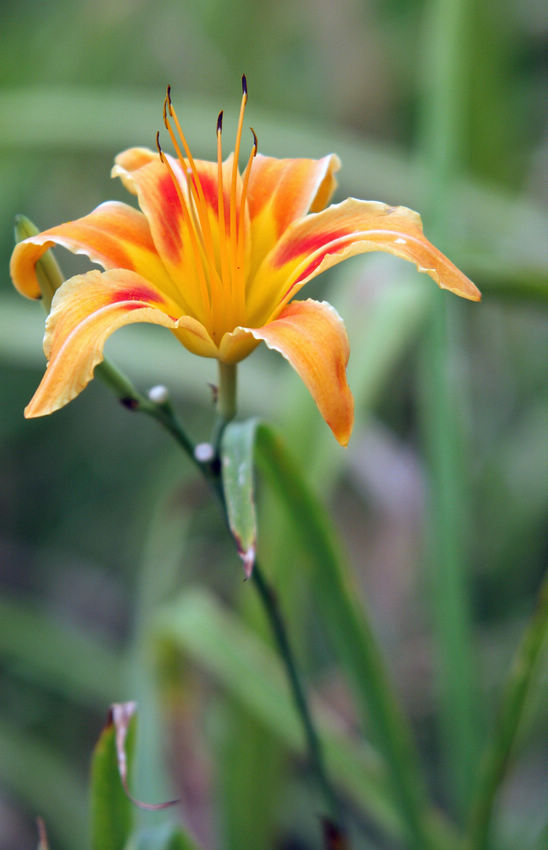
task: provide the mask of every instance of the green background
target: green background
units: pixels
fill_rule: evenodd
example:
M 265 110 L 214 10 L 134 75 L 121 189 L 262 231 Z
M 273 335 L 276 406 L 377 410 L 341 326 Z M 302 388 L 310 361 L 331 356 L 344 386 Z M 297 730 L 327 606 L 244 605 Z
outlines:
M 0 299 L 1 416 L 0 421 L 0 849 L 36 846 L 35 815 L 46 821 L 53 850 L 85 846 L 89 758 L 111 701 L 138 698 L 140 706 L 138 796 L 153 800 L 181 796 L 181 818 L 205 848 L 297 850 L 317 846 L 314 797 L 286 727 L 283 734 L 247 696 L 246 666 L 232 666 L 221 636 L 217 645 L 208 638 L 227 615 L 251 637 L 269 635 L 217 513 L 187 463 L 149 419 L 130 416 L 97 381 L 67 408 L 43 420 L 24 421 L 22 412 L 43 372 L 41 307 L 12 292 L 8 271 L 14 214 L 23 212 L 43 228 L 85 214 L 106 198 L 128 199 L 109 173 L 114 155 L 128 145 L 153 145 L 167 82 L 195 156 L 214 157 L 216 112 L 225 108 L 225 147 L 233 137 L 242 71 L 247 74 L 250 95 L 246 123 L 257 131 L 261 153 L 283 156 L 319 156 L 335 150 L 344 161 L 336 201 L 350 195 L 408 205 L 422 212 L 426 232 L 485 292 L 479 306 L 436 293 L 430 280 L 399 260 L 378 255 L 355 259 L 311 284 L 305 296 L 330 299 L 347 321 L 351 344 L 350 379 L 357 401 L 355 432 L 347 451 L 337 446 L 297 378 L 275 353 L 259 350 L 240 369 L 240 412 L 263 415 L 277 425 L 341 528 L 355 576 L 417 737 L 431 794 L 450 819 L 463 819 L 482 744 L 493 725 L 502 681 L 523 625 L 530 615 L 548 555 L 547 229 L 548 163 L 546 98 L 548 17 L 540 1 L 410 2 L 207 0 L 203 2 L 35 2 L 1 3 L 0 130 L 0 247 L 4 273 Z M 308 683 L 333 710 L 352 741 L 356 735 L 355 708 L 315 607 L 302 552 L 295 555 L 291 532 L 268 492 L 261 492 L 259 552 L 282 601 Z M 106 350 L 141 389 L 165 382 L 193 438 L 207 439 L 212 415 L 209 381 L 216 381 L 215 363 L 194 358 L 158 327 L 119 331 Z M 497 806 L 497 848 L 541 848 L 547 833 L 547 658 L 521 726 L 518 755 Z M 163 605 L 180 593 L 182 638 L 167 640 L 161 634 Z M 401 848 L 365 816 L 355 847 Z M 67 275 L 88 267 L 85 260 L 56 253 Z M 163 815 L 143 815 L 143 824 L 162 822 Z

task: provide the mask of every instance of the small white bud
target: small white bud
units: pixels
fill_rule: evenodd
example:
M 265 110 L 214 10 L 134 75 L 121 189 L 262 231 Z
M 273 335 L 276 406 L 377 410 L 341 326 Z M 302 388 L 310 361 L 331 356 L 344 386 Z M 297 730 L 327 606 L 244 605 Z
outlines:
M 156 385 L 149 389 L 148 394 L 148 398 L 153 402 L 159 404 L 163 404 L 168 400 L 169 396 L 169 392 L 166 386 L 162 385 Z
M 212 443 L 204 442 L 196 445 L 194 450 L 194 454 L 197 461 L 201 463 L 205 463 L 211 461 L 214 457 L 214 447 L 210 444 Z

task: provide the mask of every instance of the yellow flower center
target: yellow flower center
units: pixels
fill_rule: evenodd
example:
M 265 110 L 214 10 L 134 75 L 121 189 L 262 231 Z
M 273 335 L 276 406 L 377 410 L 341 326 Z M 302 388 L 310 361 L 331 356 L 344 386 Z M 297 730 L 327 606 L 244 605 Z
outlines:
M 258 150 L 257 138 L 252 128 L 253 144 L 243 176 L 240 178 L 238 166 L 245 109 L 248 97 L 245 74 L 242 78 L 242 96 L 234 152 L 229 175 L 222 159 L 222 127 L 223 111 L 219 113 L 217 124 L 217 189 L 216 210 L 212 210 L 211 197 L 207 197 L 200 175 L 173 105 L 169 86 L 164 102 L 163 117 L 185 179 L 186 187 L 182 185 L 160 145 L 157 133 L 157 146 L 161 160 L 169 171 L 180 201 L 196 278 L 190 285 L 197 285 L 202 306 L 202 319 L 215 343 L 219 344 L 225 332 L 231 332 L 237 325 L 245 323 L 246 295 L 246 268 L 247 189 L 253 160 Z

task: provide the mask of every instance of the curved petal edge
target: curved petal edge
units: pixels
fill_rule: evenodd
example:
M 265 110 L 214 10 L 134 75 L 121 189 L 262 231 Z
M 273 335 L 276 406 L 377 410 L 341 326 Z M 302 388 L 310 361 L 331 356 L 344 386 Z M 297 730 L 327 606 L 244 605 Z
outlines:
M 39 387 L 25 410 L 25 417 L 30 418 L 46 415 L 64 406 L 81 392 L 92 378 L 95 366 L 103 360 L 103 349 L 105 341 L 116 329 L 130 323 L 145 322 L 162 325 L 174 330 L 178 320 L 164 312 L 166 306 L 160 294 L 153 290 L 146 280 L 132 272 L 117 270 L 102 273 L 95 270 L 82 275 L 78 275 L 65 282 L 55 295 L 46 325 L 44 349 L 49 362 Z
M 268 347 L 279 352 L 294 368 L 308 388 L 322 415 L 340 444 L 346 447 L 351 434 L 354 415 L 354 402 L 346 377 L 346 368 L 349 357 L 349 344 L 343 321 L 333 306 L 326 302 L 310 300 L 294 301 L 287 305 L 277 318 L 261 328 L 242 328 L 238 330 L 252 335 L 255 339 L 264 341 Z

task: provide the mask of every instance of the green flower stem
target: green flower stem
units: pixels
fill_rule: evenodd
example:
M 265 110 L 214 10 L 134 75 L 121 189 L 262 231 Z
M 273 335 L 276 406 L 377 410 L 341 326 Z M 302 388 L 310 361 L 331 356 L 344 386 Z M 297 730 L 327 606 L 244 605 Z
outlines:
M 338 825 L 342 824 L 342 816 L 340 802 L 328 778 L 325 767 L 321 743 L 313 721 L 305 692 L 288 639 L 287 630 L 280 611 L 275 594 L 265 578 L 259 565 L 256 560 L 251 578 L 258 592 L 272 629 L 279 652 L 283 660 L 296 707 L 301 719 L 304 729 L 311 768 L 315 774 L 333 822 Z
M 116 396 L 118 400 L 128 406 L 132 406 L 149 403 L 147 399 L 136 391 L 129 379 L 109 360 L 105 359 L 95 367 L 94 376 L 99 378 Z
M 308 702 L 289 640 L 287 630 L 274 593 L 261 570 L 259 564 L 255 563 L 252 579 L 262 603 L 284 665 L 295 705 L 303 725 L 310 764 L 324 798 L 328 812 L 340 841 L 344 840 L 341 809 L 338 799 L 328 778 L 324 763 L 320 740 L 313 721 Z M 144 413 L 153 418 L 168 431 L 210 484 L 222 506 L 227 526 L 228 522 L 224 495 L 217 462 L 201 464 L 196 458 L 193 443 L 180 424 L 170 404 L 166 402 L 160 404 L 151 401 L 136 391 L 129 380 L 111 364 L 104 362 L 98 373 L 118 397 L 124 406 L 133 411 Z M 230 379 L 235 390 L 235 371 Z
M 539 591 L 537 608 L 523 636 L 514 658 L 502 700 L 498 721 L 494 734 L 482 764 L 464 846 L 465 850 L 485 850 L 489 845 L 488 839 L 490 822 L 497 791 L 505 776 L 516 739 L 527 698 L 531 689 L 538 659 L 548 635 L 548 572 Z
M 217 415 L 213 427 L 210 439 L 210 442 L 214 449 L 216 458 L 219 454 L 219 449 L 223 432 L 228 422 L 232 420 L 236 414 L 237 404 L 237 364 L 228 364 L 218 361 L 217 409 Z
M 305 689 L 303 685 L 289 639 L 287 629 L 277 602 L 275 593 L 261 570 L 259 563 L 255 561 L 252 577 L 269 623 L 284 666 L 296 708 L 302 722 L 308 753 L 309 762 L 317 781 L 335 830 L 340 841 L 344 841 L 344 834 L 341 807 L 337 796 L 329 780 L 326 772 L 320 740 L 309 707 Z M 225 520 L 228 529 L 228 518 L 224 494 L 219 473 L 218 465 L 196 463 L 212 487 L 222 506 Z M 165 427 L 169 430 L 187 454 L 196 462 L 193 449 L 190 456 L 187 446 L 191 445 L 187 437 L 185 443 L 181 442 L 180 437 L 183 431 L 173 414 L 167 422 L 162 416 L 158 416 L 152 404 L 151 409 L 135 408 L 153 416 Z
M 218 398 L 217 403 L 219 416 L 227 423 L 235 417 L 236 413 L 237 372 L 237 364 L 226 364 L 219 360 L 218 365 L 219 382 L 218 387 Z

